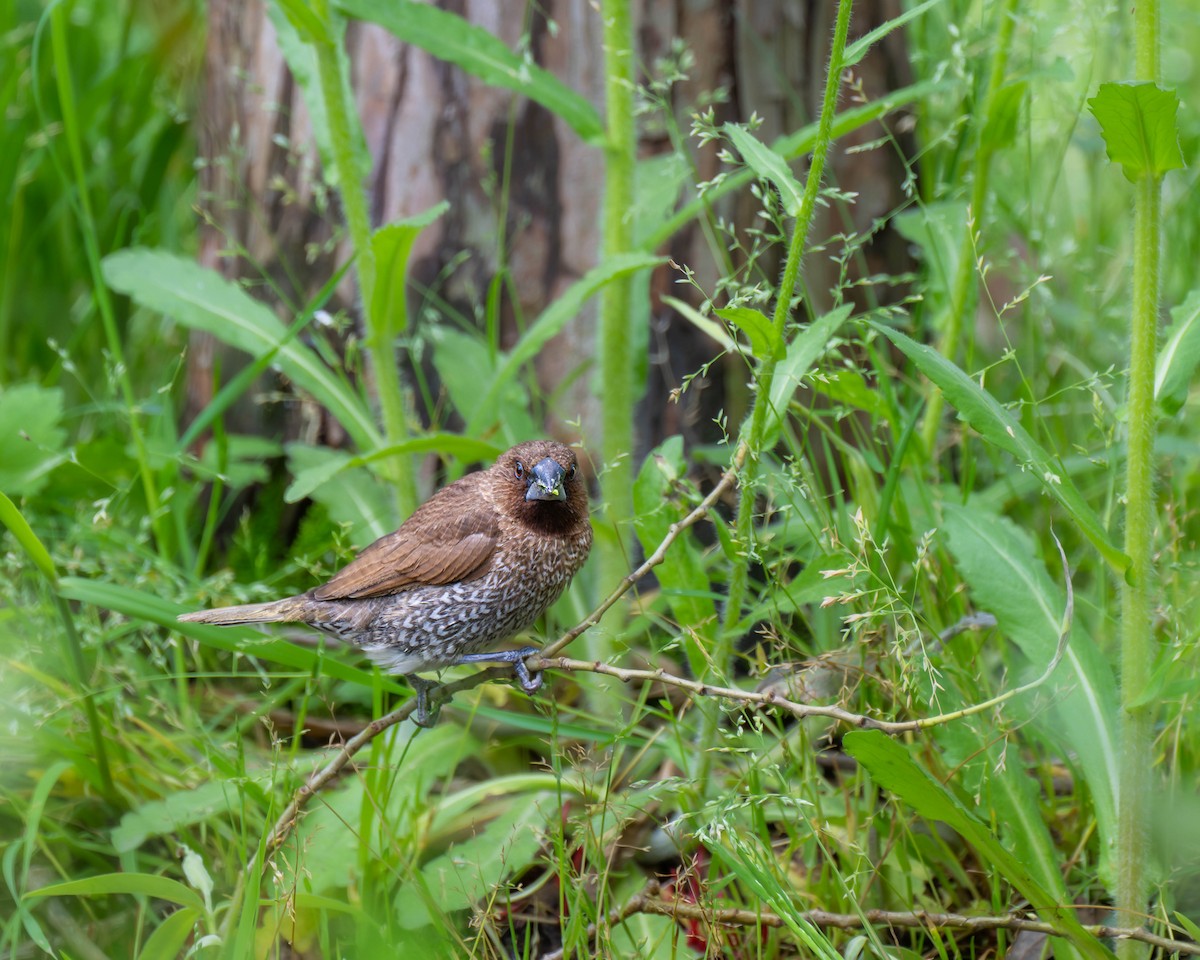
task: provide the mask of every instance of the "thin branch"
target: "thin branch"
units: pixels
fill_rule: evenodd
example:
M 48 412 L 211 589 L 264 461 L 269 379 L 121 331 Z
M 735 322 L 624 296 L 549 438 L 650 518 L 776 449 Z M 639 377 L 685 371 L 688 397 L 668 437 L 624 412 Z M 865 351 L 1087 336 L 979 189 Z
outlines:
M 872 909 L 853 914 L 841 914 L 818 910 L 804 911 L 797 916 L 819 928 L 854 930 L 868 925 L 912 929 L 960 930 L 970 934 L 1001 929 L 1059 936 L 1064 935 L 1050 923 L 1014 915 L 1000 916 L 971 916 L 949 913 L 889 911 Z M 657 882 L 651 882 L 646 889 L 606 916 L 606 924 L 610 929 L 638 913 L 658 915 L 678 920 L 696 920 L 716 925 L 781 927 L 788 925 L 782 916 L 760 911 L 732 908 L 717 909 L 682 901 L 661 899 Z M 1117 939 L 1143 942 L 1172 953 L 1200 956 L 1200 944 L 1166 938 L 1142 928 L 1125 928 L 1102 925 L 1087 925 L 1083 930 L 1099 939 Z M 561 960 L 565 953 L 561 949 L 543 955 L 539 960 Z M 594 939 L 599 931 L 597 925 L 590 925 L 588 932 L 589 940 Z

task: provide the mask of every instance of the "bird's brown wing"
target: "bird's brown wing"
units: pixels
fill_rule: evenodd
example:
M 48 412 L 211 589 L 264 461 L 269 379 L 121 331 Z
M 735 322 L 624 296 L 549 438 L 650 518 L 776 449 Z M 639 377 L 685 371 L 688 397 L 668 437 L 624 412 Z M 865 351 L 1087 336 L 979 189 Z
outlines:
M 327 583 L 313 591 L 313 597 L 322 600 L 364 598 L 391 594 L 415 585 L 443 585 L 474 578 L 485 572 L 495 550 L 499 530 L 491 504 L 477 496 L 476 473 L 440 490 L 408 518 L 397 531 L 381 538 L 366 548 Z

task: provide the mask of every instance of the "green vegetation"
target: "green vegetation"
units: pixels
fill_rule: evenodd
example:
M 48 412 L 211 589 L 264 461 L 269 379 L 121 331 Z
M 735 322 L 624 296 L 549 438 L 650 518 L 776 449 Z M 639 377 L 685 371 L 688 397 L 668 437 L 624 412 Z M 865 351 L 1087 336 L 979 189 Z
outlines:
M 1197 365 L 1200 361 L 1200 206 L 1197 195 L 1200 14 L 1189 1 L 1138 3 L 1135 15 L 1086 3 L 927 1 L 857 41 L 851 0 L 839 0 L 820 115 L 769 143 L 754 118 L 725 124 L 699 103 L 684 130 L 668 108 L 690 63 L 636 64 L 627 3 L 604 3 L 606 111 L 478 26 L 410 0 L 277 0 L 273 18 L 311 112 L 345 255 L 306 303 L 289 303 L 268 278 L 235 284 L 196 264 L 197 98 L 204 61 L 203 4 L 8 4 L 0 15 L 0 93 L 6 142 L 0 172 L 0 627 L 6 640 L 0 686 L 0 954 L 12 957 L 891 957 L 1004 955 L 1042 927 L 1057 957 L 1146 956 L 1151 940 L 1117 940 L 1099 925 L 1200 942 L 1200 805 Z M 588 618 L 643 556 L 670 544 L 595 630 L 566 646 L 538 696 L 450 670 L 457 692 L 434 729 L 366 727 L 407 700 L 404 684 L 312 636 L 175 623 L 196 606 L 270 599 L 306 589 L 398 522 L 436 484 L 537 433 L 548 408 L 531 364 L 593 299 L 601 304 L 597 350 L 573 371 L 603 403 L 604 439 L 595 445 L 597 554 L 537 632 L 547 642 Z M 604 242 L 595 263 L 502 348 L 494 289 L 475 326 L 428 299 L 412 311 L 405 284 L 414 243 L 457 199 L 371 230 L 364 141 L 343 43 L 348 18 L 372 22 L 482 82 L 534 102 L 607 160 Z M 684 281 L 660 300 L 709 353 L 697 375 L 726 378 L 727 407 L 700 445 L 643 435 L 634 415 L 646 381 L 651 271 Z M 864 229 L 832 158 L 853 135 L 903 160 L 902 203 Z M 339 446 L 243 428 L 237 412 L 273 401 L 285 386 L 345 435 Z M 878 99 L 858 97 L 855 72 L 874 45 L 904 36 L 913 82 Z M 188 408 L 189 337 L 209 335 L 247 364 L 222 376 L 201 411 Z M 720 286 L 703 290 L 697 264 L 667 264 L 665 245 L 700 222 Z M 866 248 L 886 228 L 905 238 L 912 272 L 869 275 Z M 357 733 L 364 747 L 310 797 L 297 791 Z M 735 193 L 757 205 L 754 223 L 736 227 L 713 212 Z M 361 291 L 357 318 L 323 313 L 349 277 Z M 666 156 L 638 155 L 638 124 L 663 131 Z M 700 184 L 695 150 L 720 148 L 722 173 Z

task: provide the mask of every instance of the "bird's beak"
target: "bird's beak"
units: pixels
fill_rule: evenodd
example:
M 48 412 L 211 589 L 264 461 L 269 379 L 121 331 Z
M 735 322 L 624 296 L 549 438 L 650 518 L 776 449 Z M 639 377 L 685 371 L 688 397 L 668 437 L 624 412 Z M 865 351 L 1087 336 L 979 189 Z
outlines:
M 565 475 L 565 471 L 554 459 L 547 457 L 533 467 L 525 499 L 529 501 L 541 500 L 546 501 L 566 501 L 566 493 L 563 485 Z

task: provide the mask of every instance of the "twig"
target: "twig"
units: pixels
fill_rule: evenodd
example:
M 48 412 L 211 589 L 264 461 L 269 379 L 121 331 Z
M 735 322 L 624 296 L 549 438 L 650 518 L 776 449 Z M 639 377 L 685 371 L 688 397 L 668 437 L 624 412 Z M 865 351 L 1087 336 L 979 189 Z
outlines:
M 840 914 L 819 910 L 803 911 L 799 917 L 822 929 L 859 929 L 868 925 L 915 929 L 951 929 L 974 933 L 1003 929 L 1059 936 L 1063 935 L 1052 924 L 1019 916 L 972 916 L 950 913 L 932 913 L 921 910 L 908 912 L 871 909 L 854 914 Z M 609 927 L 616 926 L 635 914 L 643 913 L 729 926 L 752 926 L 783 927 L 787 922 L 779 915 L 760 911 L 732 908 L 716 909 L 688 902 L 661 899 L 657 882 L 652 883 L 621 907 L 611 911 L 605 919 Z M 1118 939 L 1140 941 L 1172 953 L 1200 956 L 1200 944 L 1166 938 L 1142 928 L 1125 928 L 1102 925 L 1087 925 L 1082 929 L 1099 939 Z M 539 960 L 561 960 L 565 952 L 561 949 L 543 955 Z M 597 925 L 588 928 L 589 939 L 594 939 L 598 932 Z

